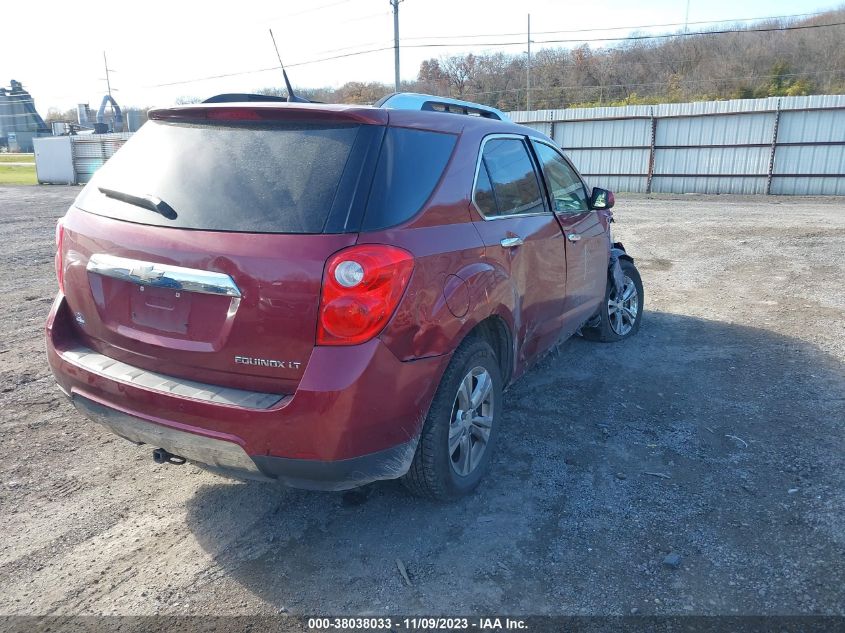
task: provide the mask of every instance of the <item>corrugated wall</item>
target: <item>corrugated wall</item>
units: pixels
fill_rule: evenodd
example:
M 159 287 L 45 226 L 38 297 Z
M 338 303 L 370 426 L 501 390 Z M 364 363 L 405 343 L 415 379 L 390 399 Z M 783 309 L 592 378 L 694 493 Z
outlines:
M 98 169 L 131 137 L 131 133 L 111 133 L 109 134 L 95 134 L 72 136 L 72 161 L 77 183 L 87 183 Z
M 560 144 L 591 183 L 617 191 L 683 193 L 806 194 L 845 195 L 845 95 L 817 95 L 813 96 L 633 106 L 550 110 L 509 113 L 512 119 L 547 134 Z

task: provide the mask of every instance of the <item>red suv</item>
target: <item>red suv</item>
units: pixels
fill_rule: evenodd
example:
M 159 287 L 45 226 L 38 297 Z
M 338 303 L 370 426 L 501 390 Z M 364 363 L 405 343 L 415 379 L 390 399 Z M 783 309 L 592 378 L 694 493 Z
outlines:
M 156 462 L 182 463 L 187 460 L 236 476 L 277 480 L 296 487 L 338 490 L 400 476 L 413 492 L 439 499 L 471 492 L 487 470 L 503 410 L 503 391 L 558 341 L 577 332 L 601 340 L 620 340 L 639 330 L 644 291 L 632 259 L 610 237 L 612 193 L 588 186 L 551 139 L 483 106 L 426 95 L 393 95 L 375 107 L 297 103 L 211 103 L 151 111 L 149 122 L 95 174 L 57 226 L 56 271 L 60 288 L 46 325 L 49 362 L 61 389 L 82 412 L 128 440 L 153 445 Z

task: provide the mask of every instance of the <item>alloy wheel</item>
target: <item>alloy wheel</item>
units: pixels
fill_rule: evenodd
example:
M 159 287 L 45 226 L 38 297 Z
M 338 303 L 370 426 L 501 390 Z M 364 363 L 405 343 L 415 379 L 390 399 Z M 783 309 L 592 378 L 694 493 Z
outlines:
M 457 474 L 464 477 L 473 472 L 480 462 L 488 446 L 494 415 L 494 396 L 493 381 L 489 372 L 482 367 L 478 366 L 468 372 L 461 382 L 456 395 L 449 427 L 448 450 L 452 469 Z
M 613 288 L 608 299 L 608 315 L 611 328 L 618 336 L 625 336 L 632 330 L 638 317 L 639 305 L 639 295 L 634 281 L 629 277 L 625 275 L 621 293 Z

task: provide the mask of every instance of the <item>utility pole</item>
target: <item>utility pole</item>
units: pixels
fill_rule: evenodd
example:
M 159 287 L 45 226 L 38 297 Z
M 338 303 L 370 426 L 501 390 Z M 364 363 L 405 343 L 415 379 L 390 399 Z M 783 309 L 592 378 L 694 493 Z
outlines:
M 395 81 L 395 92 L 400 92 L 400 63 L 399 40 L 399 3 L 403 0 L 390 0 L 390 3 L 393 9 L 394 27 L 394 49 Z
M 106 76 L 105 79 L 107 83 L 107 92 L 110 98 L 112 91 L 110 85 L 109 69 L 107 64 L 106 51 L 103 52 L 105 72 Z
M 530 13 L 528 14 L 527 29 L 527 55 L 526 78 L 526 110 L 530 111 L 531 109 L 530 81 L 531 65 L 531 26 Z
M 687 0 L 686 5 L 685 20 L 684 27 L 684 31 L 685 33 L 689 31 L 688 25 L 689 21 L 690 0 Z

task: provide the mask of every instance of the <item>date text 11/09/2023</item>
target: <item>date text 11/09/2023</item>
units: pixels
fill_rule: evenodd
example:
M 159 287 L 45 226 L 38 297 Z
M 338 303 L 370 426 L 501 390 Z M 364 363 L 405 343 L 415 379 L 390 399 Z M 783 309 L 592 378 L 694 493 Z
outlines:
M 309 618 L 307 622 L 308 629 L 316 631 L 371 630 L 422 630 L 439 631 L 469 630 L 492 631 L 524 630 L 528 628 L 525 621 L 517 618 L 481 617 L 468 618 L 464 617 L 412 617 L 402 618 L 369 616 L 371 617 L 343 617 Z

